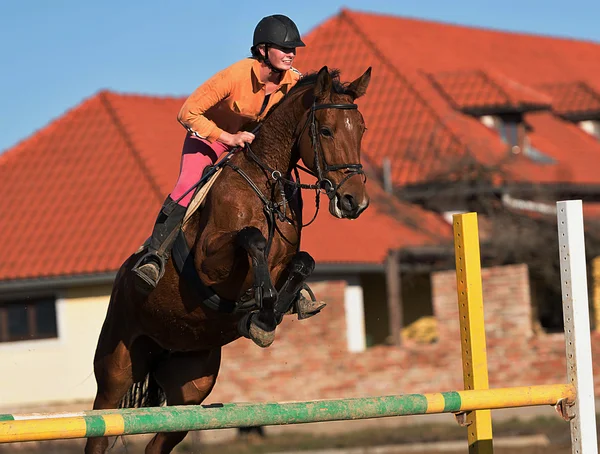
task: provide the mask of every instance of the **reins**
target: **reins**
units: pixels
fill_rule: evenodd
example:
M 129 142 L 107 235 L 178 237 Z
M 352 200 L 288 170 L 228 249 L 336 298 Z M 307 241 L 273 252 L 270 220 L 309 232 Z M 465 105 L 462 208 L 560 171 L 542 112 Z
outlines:
M 175 201 L 177 203 L 187 195 L 210 179 L 219 168 L 227 166 L 240 175 L 261 200 L 268 223 L 268 235 L 267 254 L 269 253 L 276 227 L 276 218 L 282 222 L 294 223 L 287 215 L 287 206 L 300 189 L 315 190 L 315 213 L 309 222 L 300 226 L 302 228 L 311 225 L 317 217 L 320 207 L 320 196 L 323 191 L 331 201 L 342 185 L 355 175 L 362 175 L 366 179 L 362 165 L 358 163 L 328 165 L 322 150 L 321 142 L 318 136 L 319 125 L 315 114 L 317 110 L 330 109 L 355 110 L 359 107 L 353 103 L 330 103 L 318 104 L 314 101 L 309 110 L 307 118 L 300 132 L 296 138 L 295 147 L 309 126 L 310 138 L 314 153 L 314 162 L 315 172 L 296 163 L 293 168 L 295 179 L 288 177 L 278 170 L 272 168 L 256 155 L 248 143 L 243 147 L 237 146 L 233 148 L 221 159 L 197 182 Z M 266 196 L 244 170 L 230 161 L 234 154 L 243 148 L 247 156 L 259 166 L 268 177 L 274 181 L 273 192 L 270 198 Z M 347 174 L 338 184 L 334 184 L 327 176 L 331 171 L 348 170 Z M 313 184 L 301 184 L 298 168 L 315 177 L 317 181 Z M 262 122 L 251 131 L 254 135 L 261 128 Z M 275 201 L 274 196 L 278 192 L 282 201 Z M 291 188 L 291 193 L 286 197 L 286 188 Z

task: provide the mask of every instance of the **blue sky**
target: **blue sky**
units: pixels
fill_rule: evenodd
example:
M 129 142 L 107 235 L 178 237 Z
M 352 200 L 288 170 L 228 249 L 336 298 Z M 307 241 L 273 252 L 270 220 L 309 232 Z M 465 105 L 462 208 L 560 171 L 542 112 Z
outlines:
M 338 12 L 342 7 L 484 27 L 600 41 L 600 1 L 506 0 L 499 2 L 467 0 L 390 0 L 334 1 L 300 0 L 284 2 L 228 1 L 105 0 L 101 2 L 65 0 L 3 0 L 0 5 L 0 152 L 12 146 L 101 89 L 132 93 L 185 96 L 215 72 L 248 55 L 254 26 L 263 16 L 280 13 L 290 16 L 304 33 Z

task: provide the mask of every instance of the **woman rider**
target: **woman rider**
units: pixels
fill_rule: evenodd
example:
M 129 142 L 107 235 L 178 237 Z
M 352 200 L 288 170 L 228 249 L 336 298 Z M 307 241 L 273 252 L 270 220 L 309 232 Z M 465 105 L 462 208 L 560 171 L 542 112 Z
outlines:
M 175 187 L 165 201 L 157 217 L 147 251 L 133 268 L 138 289 L 147 294 L 155 287 L 163 274 L 170 247 L 166 242 L 171 233 L 180 226 L 194 191 L 177 201 L 184 194 L 198 181 L 206 167 L 215 162 L 225 152 L 236 146 L 243 146 L 255 139 L 253 134 L 242 129 L 245 124 L 259 120 L 296 84 L 301 74 L 292 67 L 297 47 L 305 46 L 293 21 L 284 15 L 272 15 L 262 19 L 255 28 L 251 50 L 252 57 L 242 60 L 219 72 L 195 90 L 185 102 L 178 115 L 178 120 L 188 131 L 184 142 L 179 177 Z

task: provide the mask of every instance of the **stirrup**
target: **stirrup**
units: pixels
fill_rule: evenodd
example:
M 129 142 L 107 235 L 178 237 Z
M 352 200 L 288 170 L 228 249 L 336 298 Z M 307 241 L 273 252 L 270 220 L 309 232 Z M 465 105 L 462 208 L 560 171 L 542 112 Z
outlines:
M 165 259 L 156 253 L 157 252 L 148 251 L 140 257 L 140 258 L 133 267 L 132 271 L 138 279 L 135 279 L 136 288 L 145 295 L 149 294 L 155 288 L 165 272 Z M 142 271 L 142 268 L 146 265 L 155 265 L 157 269 L 157 277 L 155 280 Z
M 243 315 L 243 316 L 238 322 L 237 326 L 237 330 L 240 335 L 245 338 L 250 339 L 249 329 L 250 327 L 250 321 L 253 315 L 259 311 L 251 311 L 247 313 Z

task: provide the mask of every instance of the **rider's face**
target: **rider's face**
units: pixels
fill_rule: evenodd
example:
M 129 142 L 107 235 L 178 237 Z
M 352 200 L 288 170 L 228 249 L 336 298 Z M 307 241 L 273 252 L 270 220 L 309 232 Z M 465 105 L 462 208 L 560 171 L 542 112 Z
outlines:
M 287 48 L 276 46 L 270 45 L 268 51 L 269 59 L 272 65 L 276 68 L 280 70 L 289 70 L 292 66 L 292 64 L 296 54 L 296 48 Z

